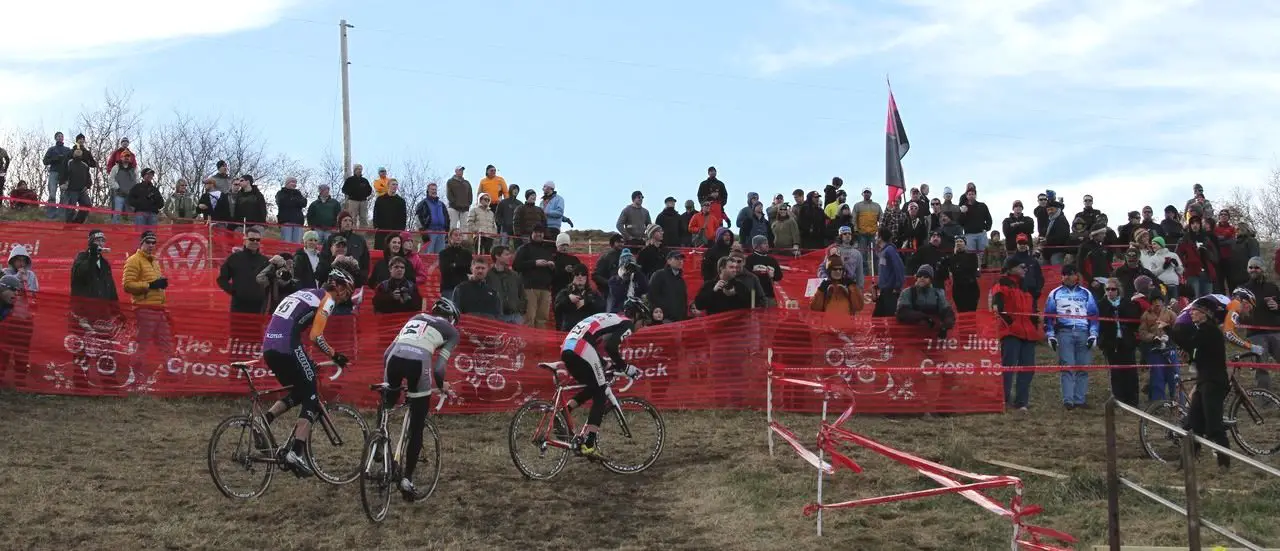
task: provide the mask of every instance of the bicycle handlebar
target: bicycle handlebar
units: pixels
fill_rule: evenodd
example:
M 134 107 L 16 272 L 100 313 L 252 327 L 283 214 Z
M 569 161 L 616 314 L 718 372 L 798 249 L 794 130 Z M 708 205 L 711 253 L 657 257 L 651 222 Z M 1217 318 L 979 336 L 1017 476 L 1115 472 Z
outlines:
M 1238 362 L 1246 358 L 1251 358 L 1255 360 L 1261 360 L 1261 355 L 1253 352 L 1245 352 L 1243 353 L 1237 354 L 1231 357 L 1229 361 Z

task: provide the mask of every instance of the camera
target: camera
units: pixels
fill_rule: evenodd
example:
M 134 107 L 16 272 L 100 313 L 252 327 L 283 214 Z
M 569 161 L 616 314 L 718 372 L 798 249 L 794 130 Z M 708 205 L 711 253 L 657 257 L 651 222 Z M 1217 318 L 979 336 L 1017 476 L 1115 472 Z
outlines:
M 623 268 L 626 273 L 630 274 L 634 274 L 638 269 L 638 265 L 634 263 L 627 263 Z
M 286 269 L 282 269 L 277 272 L 277 279 L 281 281 L 289 281 L 292 279 L 292 275 L 290 271 Z

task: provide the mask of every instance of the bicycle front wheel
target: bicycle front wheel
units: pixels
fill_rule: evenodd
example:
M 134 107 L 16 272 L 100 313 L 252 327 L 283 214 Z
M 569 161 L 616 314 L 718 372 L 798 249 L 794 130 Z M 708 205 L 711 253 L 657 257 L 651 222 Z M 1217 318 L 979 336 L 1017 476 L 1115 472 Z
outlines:
M 418 494 L 414 500 L 415 502 L 424 500 L 432 494 L 438 483 L 441 470 L 440 458 L 441 454 L 439 435 L 434 423 L 431 418 L 427 418 L 423 430 L 422 448 L 420 452 L 412 481 Z M 399 449 L 406 450 L 406 458 L 411 435 L 405 430 Z
M 320 479 L 333 485 L 343 485 L 354 481 L 360 474 L 364 456 L 364 443 L 368 438 L 369 431 L 365 420 L 355 408 L 344 404 L 330 404 L 326 406 L 327 415 L 319 420 L 319 427 L 314 427 L 308 442 L 308 453 L 313 470 Z
M 1227 410 L 1229 416 L 1226 421 L 1233 437 L 1242 450 L 1254 456 L 1268 456 L 1280 451 L 1280 397 L 1271 391 L 1259 388 L 1244 390 L 1244 396 L 1236 394 Z M 1252 412 L 1245 404 L 1245 397 L 1253 405 Z
M 1160 425 L 1143 418 L 1139 424 L 1139 437 L 1143 450 L 1149 458 L 1166 463 L 1178 461 L 1181 455 L 1181 436 Z M 1172 400 L 1162 400 L 1151 403 L 1146 409 L 1147 413 L 1175 426 L 1180 426 L 1186 414 L 1185 409 Z
M 557 475 L 564 467 L 568 459 L 568 449 L 549 445 L 552 439 L 567 440 L 573 437 L 567 433 L 568 425 L 562 412 L 553 413 L 554 407 L 549 401 L 535 400 L 526 403 L 516 411 L 509 428 L 509 447 L 511 458 L 520 472 L 529 479 L 546 480 Z M 555 435 L 557 429 L 565 434 Z M 550 425 L 554 422 L 554 428 Z
M 606 469 L 617 474 L 636 474 L 649 468 L 659 457 L 663 449 L 665 438 L 665 424 L 659 411 L 647 401 L 636 397 L 627 397 L 619 400 L 621 406 L 621 417 L 618 410 L 612 408 L 607 414 L 601 426 L 611 426 L 616 424 L 617 429 L 599 435 L 599 449 L 603 458 L 601 462 Z M 614 419 L 615 423 L 609 423 L 610 418 Z
M 388 513 L 392 493 L 396 483 L 393 479 L 389 446 L 389 439 L 379 435 L 370 439 L 364 448 L 364 461 L 362 473 L 360 477 L 361 499 L 362 506 L 368 518 L 376 523 L 385 519 Z
M 208 446 L 208 468 L 213 481 L 220 492 L 228 498 L 245 500 L 260 496 L 266 491 L 272 479 L 276 465 L 269 444 L 270 440 L 262 428 L 245 415 L 236 415 L 223 420 L 214 430 Z

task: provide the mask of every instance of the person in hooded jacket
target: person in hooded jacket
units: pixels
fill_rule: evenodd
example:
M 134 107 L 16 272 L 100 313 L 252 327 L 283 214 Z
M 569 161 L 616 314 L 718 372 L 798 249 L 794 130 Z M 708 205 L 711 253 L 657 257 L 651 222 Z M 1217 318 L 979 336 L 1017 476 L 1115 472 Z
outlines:
M 837 240 L 839 236 L 839 228 L 847 227 L 851 228 L 855 226 L 855 222 L 851 207 L 847 204 L 841 204 L 836 211 L 836 215 L 827 225 L 828 238 L 833 241 Z
M 1076 261 L 1082 279 L 1089 284 L 1094 283 L 1096 278 L 1103 277 L 1110 277 L 1112 273 L 1113 252 L 1106 246 L 1107 227 L 1098 227 L 1090 231 L 1088 240 L 1081 244 L 1078 250 Z
M 981 292 L 978 282 L 978 278 L 980 274 L 980 259 L 976 253 L 968 250 L 964 239 L 955 239 L 953 253 L 946 260 L 947 269 L 952 279 L 952 296 L 956 312 L 972 312 L 977 310 Z
M 1045 280 L 1040 262 L 1031 248 L 1031 235 L 1023 233 L 1011 240 L 1016 241 L 1015 252 L 1005 261 L 1006 266 L 1011 261 L 1024 267 L 1021 278 L 1023 289 L 1031 295 L 1033 311 L 1038 312 L 1040 297 L 1042 296 Z
M 665 207 L 656 217 L 655 224 L 663 229 L 663 240 L 662 244 L 666 247 L 680 247 L 684 245 L 688 231 L 688 223 L 682 223 L 682 216 L 676 209 L 676 198 L 667 196 L 664 202 Z
M 1040 328 L 1035 299 L 1027 290 L 1026 275 L 1027 262 L 1019 258 L 1016 254 L 1006 260 L 1002 268 L 1002 274 L 990 291 L 989 308 L 996 316 L 997 331 L 1000 342 L 1001 365 L 1005 367 L 1033 368 L 1036 364 L 1035 349 L 1043 334 Z M 1006 406 L 1025 413 L 1029 405 L 1029 396 L 1035 369 L 1022 369 L 1015 371 L 1003 371 L 1004 395 Z M 1020 235 L 1023 243 L 1028 243 L 1029 239 L 1025 233 Z
M 825 238 L 826 217 L 821 204 L 821 195 L 815 191 L 809 193 L 805 203 L 801 206 L 797 219 L 800 231 L 801 247 L 805 249 L 819 249 L 824 246 Z
M 774 235 L 769 223 L 765 215 L 763 203 L 756 201 L 752 206 L 747 218 L 740 220 L 742 227 L 741 239 L 745 243 L 749 243 L 754 241 L 754 237 L 760 236 L 765 238 L 767 243 L 772 243 L 774 239 Z
M 789 204 L 783 202 L 770 226 L 773 237 L 773 248 L 778 251 L 788 252 L 798 256 L 800 249 L 801 239 L 798 225 L 795 219 L 791 214 L 792 209 Z
M 524 203 L 521 198 L 519 185 L 509 185 L 508 196 L 500 201 L 493 210 L 495 223 L 499 234 L 498 245 L 512 246 L 511 236 L 516 235 L 516 212 Z
M 826 269 L 831 253 L 840 257 L 845 268 L 844 273 L 846 277 L 853 281 L 855 286 L 861 291 L 865 285 L 864 277 L 866 273 L 865 269 L 866 263 L 855 237 L 852 228 L 846 226 L 839 229 L 835 244 L 830 248 L 826 259 L 819 265 L 817 277 L 821 279 L 828 277 Z
M 36 273 L 32 268 L 32 262 L 26 247 L 22 245 L 13 245 L 10 251 L 6 267 L 0 271 L 0 275 L 11 275 L 16 277 L 21 284 L 21 289 L 29 297 L 40 290 L 38 279 Z
M 839 327 L 850 323 L 853 317 L 859 313 L 866 304 L 859 287 L 854 280 L 847 275 L 845 262 L 837 255 L 829 255 L 823 267 L 825 273 L 815 294 L 810 298 L 809 310 L 826 313 L 825 319 L 828 324 Z
M 448 234 L 448 245 L 439 253 L 440 289 L 442 297 L 451 297 L 456 286 L 468 279 L 472 272 L 473 253 L 464 246 L 464 229 L 454 228 Z
M 1032 218 L 1025 215 L 1023 212 L 1024 207 L 1020 200 L 1014 200 L 1012 207 L 1012 211 L 1009 216 L 1002 222 L 1002 234 L 1006 236 L 1005 245 L 1006 252 L 1012 253 L 1016 247 L 1015 240 L 1010 237 L 1022 234 L 1031 235 L 1034 230 L 1036 221 Z
M 633 255 L 629 249 L 624 249 L 620 252 L 617 271 L 612 275 L 609 281 L 609 293 L 606 297 L 606 311 L 612 313 L 621 312 L 624 305 L 629 298 L 641 298 L 648 293 L 648 278 L 641 270 Z
M 736 238 L 729 228 L 720 228 L 715 235 L 715 240 L 703 255 L 701 270 L 702 277 L 704 281 L 715 279 L 719 272 L 717 267 L 720 259 L 729 255 Z
M 297 187 L 298 183 L 296 178 L 289 177 L 282 188 L 274 195 L 277 209 L 277 221 L 281 226 L 281 240 L 291 243 L 301 243 L 306 222 L 306 216 L 305 211 L 308 206 L 307 199 Z
M 739 229 L 739 234 L 745 237 L 748 233 L 744 228 L 750 223 L 750 219 L 753 215 L 753 209 L 756 204 L 761 202 L 759 198 L 759 194 L 755 192 L 748 192 L 747 204 L 739 210 L 735 220 L 735 224 Z
M 688 227 L 691 237 L 691 245 L 695 247 L 701 247 L 714 244 L 716 234 L 727 225 L 728 221 L 719 203 L 712 201 L 702 203 L 701 211 L 694 214 L 690 219 Z

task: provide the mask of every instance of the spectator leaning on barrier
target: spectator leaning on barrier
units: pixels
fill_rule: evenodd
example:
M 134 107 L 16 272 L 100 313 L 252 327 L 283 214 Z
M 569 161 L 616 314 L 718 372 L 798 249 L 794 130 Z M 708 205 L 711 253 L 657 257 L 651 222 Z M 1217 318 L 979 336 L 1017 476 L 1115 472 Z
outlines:
M 32 266 L 32 262 L 26 247 L 22 245 L 13 245 L 10 251 L 6 267 L 0 271 L 0 275 L 10 275 L 16 277 L 20 284 L 20 289 L 30 293 L 37 293 L 40 289 L 38 279 Z
M 1117 367 L 1134 365 L 1137 346 L 1137 335 L 1140 319 L 1143 313 L 1127 294 L 1123 284 L 1117 277 L 1107 279 L 1104 290 L 1104 299 L 1098 303 L 1099 333 L 1098 345 L 1109 365 L 1112 395 L 1118 400 L 1135 407 L 1139 407 L 1139 376 L 1136 367 Z
M 552 288 L 555 273 L 554 248 L 542 239 L 547 228 L 539 225 L 533 228 L 528 242 L 518 248 L 515 255 L 514 268 L 520 274 L 523 285 L 526 308 L 524 315 L 525 324 L 530 328 L 546 329 L 553 299 Z
M 308 206 L 306 197 L 297 189 L 298 183 L 296 177 L 287 177 L 283 187 L 276 192 L 275 199 L 277 210 L 277 222 L 281 224 L 280 231 L 282 240 L 289 243 L 301 243 L 306 219 L 304 211 Z
M 545 228 L 546 220 L 546 215 L 542 208 L 537 204 L 537 191 L 530 189 L 524 193 L 525 201 L 514 210 L 513 231 L 512 236 L 519 240 L 511 244 L 514 249 L 522 243 L 527 242 L 535 227 L 541 226 Z
M 376 230 L 374 240 L 374 248 L 383 249 L 389 236 L 399 233 L 407 228 L 408 214 L 408 206 L 403 197 L 398 194 L 399 184 L 394 178 L 388 182 L 386 194 L 379 196 L 374 200 L 373 215 L 373 225 Z
M 1249 280 L 1243 286 L 1255 295 L 1256 304 L 1252 312 L 1250 321 L 1249 338 L 1253 345 L 1260 347 L 1270 356 L 1272 362 L 1280 362 L 1280 288 L 1266 277 L 1263 260 L 1259 255 L 1248 259 L 1247 266 Z M 1255 369 L 1255 379 L 1257 386 L 1269 390 L 1271 386 L 1270 373 L 1264 369 Z
M 636 190 L 631 195 L 631 202 L 622 209 L 616 223 L 616 229 L 626 240 L 628 245 L 638 245 L 645 240 L 645 231 L 652 222 L 649 212 L 642 206 L 644 197 L 643 192 Z
M 621 235 L 615 233 L 610 235 L 609 242 L 609 250 L 598 257 L 592 273 L 592 280 L 596 285 L 597 288 L 603 295 L 609 293 L 609 279 L 617 270 L 620 255 L 623 248 L 623 239 Z
M 464 226 L 469 235 L 469 243 L 473 245 L 478 242 L 477 254 L 481 254 L 492 248 L 497 229 L 494 212 L 491 208 L 491 199 L 488 194 L 481 192 L 478 202 L 468 213 L 466 222 Z
M 496 167 L 491 164 L 486 167 L 485 176 L 479 181 L 479 190 L 480 194 L 488 194 L 492 202 L 489 208 L 495 211 L 500 201 L 506 198 L 515 196 L 514 192 L 509 191 L 506 180 L 502 176 L 498 176 Z
M 142 170 L 142 180 L 130 190 L 127 202 L 135 213 L 134 220 L 134 226 L 155 227 L 158 223 L 158 214 L 164 208 L 165 200 L 159 189 L 154 183 L 155 171 L 149 168 Z
M 1018 371 L 1006 370 L 1002 373 L 1005 405 L 1009 408 L 1025 413 L 1029 406 L 1029 396 L 1036 363 L 1035 348 L 1042 336 L 1033 295 L 1027 291 L 1026 272 L 1027 264 L 1016 255 L 1003 263 L 1001 276 L 990 291 L 989 308 L 996 316 L 997 332 L 1000 343 L 1001 365 L 1006 368 L 1021 367 Z
M 407 273 L 412 275 L 408 278 L 420 287 L 427 284 L 429 273 L 429 268 L 424 259 L 426 244 L 414 244 L 414 234 L 405 231 L 400 233 L 402 244 L 402 254 L 408 264 Z M 441 235 L 438 240 L 444 241 L 445 237 Z
M 297 284 L 298 289 L 308 289 L 320 287 L 316 274 L 320 265 L 320 238 L 318 232 L 310 230 L 302 235 L 302 247 L 296 250 L 293 257 L 292 275 Z
M 949 331 L 956 325 L 956 313 L 946 298 L 945 290 L 933 287 L 932 282 L 934 271 L 930 266 L 924 265 L 916 271 L 914 284 L 902 292 L 896 306 L 896 319 L 902 323 L 925 325 L 931 331 L 936 331 L 937 337 L 945 339 Z
M 363 175 L 363 166 L 357 163 L 353 168 L 353 174 L 344 180 L 342 190 L 345 199 L 344 210 L 354 216 L 359 227 L 369 227 L 368 201 L 373 192 L 370 182 Z
M 667 197 L 664 201 L 664 208 L 656 217 L 655 224 L 663 229 L 663 245 L 667 247 L 677 247 L 684 246 L 685 236 L 688 232 L 686 224 L 682 224 L 681 214 L 675 209 L 677 200 L 673 197 Z
M 502 304 L 502 314 L 498 319 L 511 324 L 520 325 L 524 323 L 523 316 L 526 310 L 526 303 L 523 282 L 519 274 L 512 269 L 514 254 L 510 248 L 499 245 L 493 247 L 491 253 L 493 265 L 487 276 L 487 281 L 497 292 Z
M 671 322 L 684 321 L 688 316 L 688 290 L 683 278 L 685 256 L 678 250 L 671 250 L 667 255 L 665 266 L 650 275 L 649 283 L 648 302 L 655 309 L 660 308 L 664 311 L 666 319 Z
M 427 187 L 427 196 L 421 200 L 415 208 L 415 217 L 418 222 L 420 231 L 424 234 L 428 246 L 424 252 L 428 254 L 437 254 L 444 249 L 447 243 L 447 232 L 453 225 L 451 221 L 452 210 L 438 197 L 438 185 L 430 182 Z
M 1070 368 L 1092 365 L 1092 351 L 1098 340 L 1098 307 L 1093 294 L 1086 288 L 1080 285 L 1078 269 L 1073 265 L 1064 265 L 1062 269 L 1062 284 L 1050 292 L 1046 301 L 1045 312 L 1048 318 L 1045 327 L 1049 346 L 1058 353 L 1059 364 L 1065 368 L 1060 373 L 1063 404 L 1067 410 L 1087 407 L 1088 371 Z
M 21 281 L 14 275 L 5 275 L 0 278 L 0 372 L 13 371 L 13 377 L 10 382 L 13 387 L 20 389 L 25 388 L 30 366 L 30 353 L 31 343 L 34 333 L 34 317 L 32 309 L 32 294 L 23 290 Z
M 902 260 L 891 240 L 890 230 L 886 228 L 879 231 L 876 243 L 877 268 L 876 275 L 877 279 L 873 292 L 873 298 L 876 302 L 872 317 L 892 317 L 896 315 L 897 303 L 902 288 L 905 283 L 905 268 Z
M 558 194 L 555 188 L 555 182 L 549 180 L 543 184 L 543 195 L 541 199 L 541 208 L 544 213 L 546 227 L 545 238 L 555 238 L 561 231 L 561 227 L 564 220 L 565 206 L 564 198 Z
M 331 196 L 329 184 L 321 184 L 318 188 L 318 198 L 310 203 L 307 209 L 306 220 L 307 225 L 313 228 L 322 242 L 327 240 L 330 234 L 338 225 L 338 220 L 341 209 L 339 202 Z
M 454 288 L 474 273 L 472 252 L 464 246 L 464 235 L 462 229 L 455 229 L 448 232 L 448 245 L 439 253 L 438 260 L 440 275 L 440 288 L 441 296 L 448 297 L 452 296 Z M 484 267 L 487 276 L 488 267 L 487 262 Z
M 257 283 L 257 276 L 268 263 L 268 259 L 260 251 L 262 232 L 255 227 L 247 227 L 244 232 L 244 248 L 232 253 L 222 264 L 217 281 L 219 287 L 231 297 L 230 309 L 234 313 L 264 313 L 266 309 L 266 296 L 263 287 Z
M 585 266 L 579 258 L 570 252 L 572 240 L 568 233 L 560 233 L 555 240 L 555 250 L 553 254 L 554 266 L 554 274 L 552 280 L 552 295 L 557 297 L 558 293 L 570 284 L 576 271 L 576 266 Z
M 448 218 L 451 224 L 450 229 L 459 227 L 466 214 L 470 210 L 475 194 L 471 184 L 464 176 L 465 167 L 459 164 L 446 184 L 446 196 L 448 211 Z
M 1150 366 L 1149 371 L 1148 399 L 1153 402 L 1176 396 L 1176 382 L 1179 371 L 1176 360 L 1176 352 L 1169 344 L 1170 336 L 1169 332 L 1175 322 L 1175 316 L 1171 309 L 1166 307 L 1166 298 L 1154 289 L 1146 295 L 1151 306 L 1141 316 L 1137 337 L 1141 344 L 1140 349 L 1144 351 L 1141 363 Z
M 701 182 L 697 190 L 697 199 L 699 203 L 704 203 L 710 201 L 719 203 L 722 209 L 727 206 L 728 194 L 725 184 L 717 178 L 717 172 L 716 167 L 712 166 L 707 169 L 708 178 Z
M 181 224 L 190 224 L 198 215 L 196 197 L 190 193 L 188 183 L 180 178 L 175 185 L 175 191 L 168 200 L 164 210 L 166 218 L 172 223 Z
M 560 331 L 567 331 L 587 317 L 594 314 L 604 312 L 605 303 L 600 294 L 590 288 L 588 284 L 588 271 L 584 265 L 579 264 L 571 267 L 570 274 L 572 278 L 568 286 L 559 291 L 554 300 L 554 310 L 556 322 L 556 329 Z
M 496 320 L 502 320 L 504 308 L 501 295 L 489 282 L 489 262 L 485 257 L 477 256 L 470 261 L 468 277 L 451 288 L 449 293 L 442 295 L 451 297 L 460 314 L 476 315 Z

